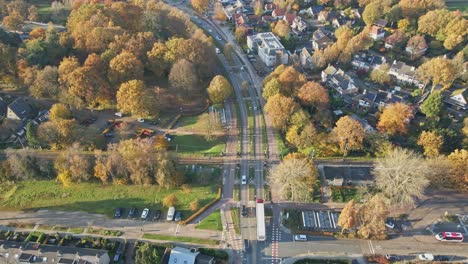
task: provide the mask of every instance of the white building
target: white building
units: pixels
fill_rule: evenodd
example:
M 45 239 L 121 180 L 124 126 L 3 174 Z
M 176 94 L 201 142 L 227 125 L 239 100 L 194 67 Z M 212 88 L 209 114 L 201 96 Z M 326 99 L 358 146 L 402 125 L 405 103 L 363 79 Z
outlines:
M 417 78 L 415 67 L 411 66 L 408 65 L 403 62 L 398 61 L 394 60 L 392 64 L 388 73 L 390 75 L 394 77 L 398 82 L 403 83 L 414 85 L 420 88 L 421 88 L 425 85 Z
M 287 52 L 284 47 L 276 36 L 271 32 L 267 32 L 265 33 L 260 33 L 255 35 L 247 36 L 247 45 L 252 51 L 257 52 L 262 61 L 268 66 L 275 66 L 278 64 L 287 64 L 289 57 Z

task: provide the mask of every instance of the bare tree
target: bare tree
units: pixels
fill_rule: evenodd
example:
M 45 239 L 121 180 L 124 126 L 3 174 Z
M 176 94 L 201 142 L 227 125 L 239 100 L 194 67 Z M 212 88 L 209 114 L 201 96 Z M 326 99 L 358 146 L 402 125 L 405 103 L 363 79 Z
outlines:
M 91 171 L 92 166 L 90 160 L 85 156 L 80 153 L 80 149 L 79 144 L 75 143 L 73 146 L 62 152 L 57 158 L 55 162 L 54 166 L 58 174 L 57 178 L 63 185 L 68 186 L 73 182 L 80 182 L 89 180 L 92 176 Z
M 306 202 L 311 200 L 312 189 L 317 176 L 317 171 L 314 165 L 306 159 L 292 158 L 284 160 L 278 165 L 271 169 L 268 176 L 268 182 L 271 187 L 273 192 L 277 194 L 280 199 L 286 200 Z
M 431 170 L 423 158 L 419 155 L 409 150 L 399 148 L 395 148 L 387 154 L 387 156 L 382 158 L 378 158 L 372 173 L 376 176 L 376 186 L 381 189 L 383 193 L 391 205 L 409 205 L 414 206 L 415 202 L 415 199 L 421 197 L 429 182 L 427 175 L 431 173 Z
M 32 155 L 31 150 L 26 148 L 27 149 L 21 149 L 17 150 L 9 149 L 6 150 L 7 161 L 9 165 L 11 170 L 11 174 L 15 179 L 19 180 L 23 180 L 32 179 L 40 176 L 40 172 L 38 164 L 36 158 Z

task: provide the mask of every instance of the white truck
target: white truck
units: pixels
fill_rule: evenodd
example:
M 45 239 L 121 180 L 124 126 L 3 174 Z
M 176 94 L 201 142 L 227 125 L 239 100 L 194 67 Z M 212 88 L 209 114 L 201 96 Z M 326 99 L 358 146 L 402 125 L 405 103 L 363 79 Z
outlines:
M 256 204 L 256 210 L 257 230 L 257 240 L 260 241 L 265 241 L 266 239 L 265 223 L 264 210 L 264 201 L 261 199 L 257 199 Z

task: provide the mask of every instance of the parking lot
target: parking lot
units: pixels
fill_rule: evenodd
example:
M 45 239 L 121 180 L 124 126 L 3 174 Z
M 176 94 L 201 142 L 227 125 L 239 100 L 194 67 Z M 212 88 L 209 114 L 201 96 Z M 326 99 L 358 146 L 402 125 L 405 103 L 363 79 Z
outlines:
M 145 221 L 150 222 L 150 221 L 155 222 L 170 222 L 172 221 L 167 221 L 167 216 L 168 212 L 169 211 L 165 210 L 146 208 L 116 208 L 114 216 L 114 218 L 119 219 L 128 219 Z M 148 209 L 148 213 L 144 214 L 143 213 L 145 209 Z M 184 216 L 183 215 L 180 210 L 175 212 L 180 212 L 181 216 L 182 217 Z
M 302 225 L 305 230 L 310 230 L 333 231 L 341 228 L 337 225 L 339 216 L 339 212 L 325 211 L 302 211 Z

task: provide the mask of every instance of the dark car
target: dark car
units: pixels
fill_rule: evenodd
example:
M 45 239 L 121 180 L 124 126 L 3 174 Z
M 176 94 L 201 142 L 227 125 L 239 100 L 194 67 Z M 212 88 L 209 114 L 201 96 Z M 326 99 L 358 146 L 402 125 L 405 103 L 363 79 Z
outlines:
M 248 248 L 249 248 L 250 244 L 248 239 L 244 239 L 244 248 L 246 252 Z
M 156 210 L 154 214 L 154 220 L 160 220 L 162 212 L 160 211 L 162 210 Z
M 122 216 L 123 210 L 122 208 L 116 208 L 115 212 L 114 217 L 119 218 Z
M 183 214 L 179 211 L 177 211 L 175 215 L 174 221 L 179 222 L 177 221 L 181 221 L 182 215 Z
M 434 255 L 434 260 L 437 261 L 451 261 L 452 257 L 449 256 L 437 255 L 435 257 Z
M 242 209 L 241 216 L 243 217 L 247 217 L 248 213 L 245 205 L 242 205 Z
M 387 260 L 394 261 L 398 261 L 402 259 L 397 255 L 386 254 L 385 257 Z
M 128 217 L 131 218 L 133 218 L 135 216 L 136 212 L 136 208 L 130 208 L 128 213 Z

